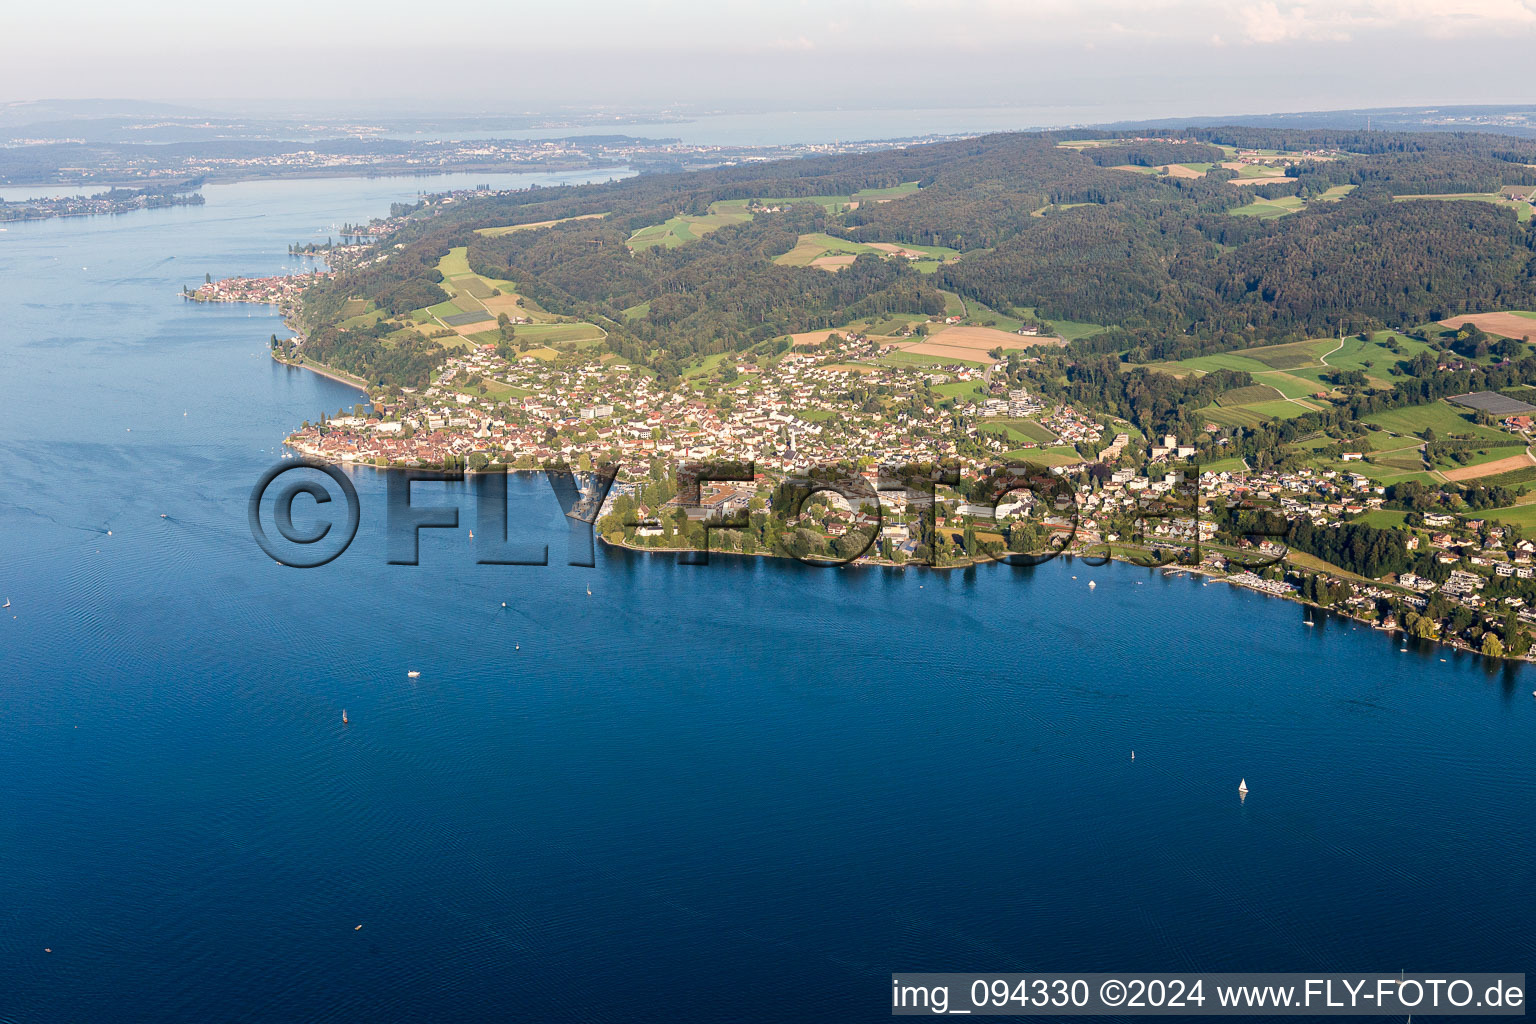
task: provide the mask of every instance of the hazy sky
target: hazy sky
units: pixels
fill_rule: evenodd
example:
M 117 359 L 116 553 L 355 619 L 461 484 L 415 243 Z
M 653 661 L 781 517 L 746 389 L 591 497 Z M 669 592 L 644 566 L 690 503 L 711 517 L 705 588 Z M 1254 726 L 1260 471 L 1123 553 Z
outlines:
M 1536 0 L 1221 0 L 1080 0 L 1068 3 L 1010 0 L 673 0 L 662 3 L 598 0 L 537 4 L 425 4 L 415 0 L 281 0 L 191 7 L 166 0 L 86 1 L 70 6 L 65 30 L 47 4 L 17 5 L 6 16 L 10 55 L 0 63 L 0 99 L 131 97 L 195 102 L 235 98 L 270 98 L 313 107 L 371 109 L 401 101 L 416 109 L 547 110 L 558 105 L 717 104 L 884 106 L 1006 105 L 1089 108 L 1110 116 L 1189 115 L 1445 102 L 1527 102 L 1536 100 Z

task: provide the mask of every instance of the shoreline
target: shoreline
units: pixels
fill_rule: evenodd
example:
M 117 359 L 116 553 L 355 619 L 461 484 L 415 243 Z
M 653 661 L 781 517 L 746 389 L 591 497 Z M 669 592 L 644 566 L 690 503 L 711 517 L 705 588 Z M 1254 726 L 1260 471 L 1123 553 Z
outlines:
M 308 370 L 319 375 L 354 388 L 362 392 L 365 398 L 368 397 L 368 388 L 365 382 L 342 371 L 332 369 L 328 367 L 322 368 L 318 365 L 309 363 L 296 363 L 280 358 L 276 352 L 271 352 L 271 361 L 293 369 Z
M 413 169 L 417 165 L 404 165 L 397 169 L 385 169 L 369 173 L 367 166 L 344 167 L 329 171 L 325 169 L 296 169 L 291 172 L 268 174 L 210 174 L 202 176 L 204 185 L 224 185 L 258 181 L 281 181 L 346 179 L 420 178 L 461 174 L 504 174 L 569 173 L 573 171 L 602 170 L 629 167 L 625 163 L 598 161 L 592 163 L 552 166 L 548 164 L 467 164 L 461 167 L 434 168 L 427 170 Z M 77 189 L 141 188 L 162 183 L 160 179 L 129 179 L 113 183 L 105 180 L 84 182 L 23 182 L 5 183 L 4 188 Z M 165 181 L 182 180 L 173 176 Z
M 1168 576 L 1187 573 L 1193 577 L 1224 583 L 1234 588 L 1342 618 L 1404 641 L 1412 638 L 1473 655 L 1508 663 L 1530 663 L 1536 660 L 1536 648 L 1524 656 L 1489 655 L 1458 642 L 1437 638 L 1416 637 L 1398 624 L 1388 629 L 1378 621 L 1364 618 L 1342 609 L 1320 605 L 1291 594 L 1274 594 L 1232 579 L 1230 575 L 1198 565 L 1180 565 L 1176 563 L 1156 567 L 1141 565 L 1131 559 L 1110 554 L 1107 560 Z M 999 559 L 970 560 L 952 565 L 936 566 L 919 562 L 897 563 L 879 559 L 868 559 L 835 567 L 848 567 L 904 570 L 909 567 L 940 571 L 974 568 L 991 564 L 1008 564 Z M 595 531 L 598 544 L 640 554 L 679 554 L 699 551 L 693 548 L 651 548 L 611 541 Z M 710 554 L 730 557 L 774 559 L 800 561 L 791 557 L 763 551 L 748 553 L 737 551 L 717 551 Z M 1098 559 L 1106 557 L 1082 552 L 1060 552 L 1057 557 Z
M 1260 596 L 1284 601 L 1345 619 L 1404 640 L 1414 638 L 1462 652 L 1503 662 L 1522 663 L 1536 662 L 1536 646 L 1524 656 L 1501 655 L 1493 656 L 1451 640 L 1413 636 L 1399 624 L 1385 629 L 1379 621 L 1361 617 L 1343 609 L 1320 605 L 1291 594 L 1275 594 L 1233 579 L 1231 575 L 1202 565 L 1182 565 L 1176 562 L 1160 566 L 1141 565 L 1130 558 L 1111 553 L 1106 560 L 1158 573 L 1164 576 L 1183 574 L 1225 584 Z M 1002 558 L 970 559 L 950 565 L 938 566 L 920 562 L 897 563 L 878 558 L 865 558 L 851 563 L 833 564 L 826 567 L 896 570 L 911 568 L 941 572 L 970 569 L 1004 562 Z M 700 549 L 679 547 L 645 547 L 610 540 L 597 530 L 595 521 L 592 525 L 595 544 L 642 555 L 672 555 L 699 553 Z M 422 468 L 396 464 L 378 465 L 371 461 L 340 461 L 305 452 L 285 438 L 282 444 L 308 458 L 345 468 L 361 467 L 380 472 Z M 494 473 L 517 474 L 545 474 L 546 469 L 498 464 L 496 470 L 461 470 L 465 477 Z M 771 552 L 711 551 L 711 555 L 738 558 L 760 558 L 790 561 L 801 560 Z M 1103 559 L 1107 557 L 1080 551 L 1062 551 L 1053 557 Z M 300 369 L 314 369 L 308 365 L 285 364 Z M 1387 586 L 1373 581 L 1372 586 Z

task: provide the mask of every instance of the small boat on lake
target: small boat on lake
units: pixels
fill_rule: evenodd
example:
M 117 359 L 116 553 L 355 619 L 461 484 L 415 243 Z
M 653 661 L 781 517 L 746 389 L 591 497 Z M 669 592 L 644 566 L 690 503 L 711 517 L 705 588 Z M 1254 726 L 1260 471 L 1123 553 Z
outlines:
M 419 677 L 421 674 L 419 670 L 408 670 L 408 678 L 414 679 Z
M 1240 796 L 1245 798 L 1249 791 L 1245 778 L 1240 782 L 1238 789 Z
M 343 724 L 348 724 L 349 720 L 345 709 L 343 709 L 342 714 L 342 718 Z

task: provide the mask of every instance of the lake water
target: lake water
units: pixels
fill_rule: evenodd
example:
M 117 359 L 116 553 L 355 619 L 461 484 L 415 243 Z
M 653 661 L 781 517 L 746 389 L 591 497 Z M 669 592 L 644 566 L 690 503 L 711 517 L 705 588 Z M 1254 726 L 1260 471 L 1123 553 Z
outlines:
M 513 535 L 549 544 L 549 567 L 475 565 L 472 503 L 460 486 L 418 486 L 417 503 L 461 503 L 463 528 L 422 534 L 420 567 L 385 564 L 383 477 L 356 472 L 363 524 L 350 551 L 318 570 L 283 568 L 258 551 L 246 523 L 246 496 L 298 422 L 358 400 L 353 389 L 270 361 L 265 342 L 282 325 L 264 309 L 183 304 L 176 293 L 203 278 L 289 269 L 285 248 L 413 197 L 422 179 L 251 183 L 207 188 L 207 206 L 16 225 L 0 236 L 0 596 L 12 602 L 0 615 L 0 1021 L 884 1020 L 892 970 L 1527 970 L 1535 953 L 1536 674 L 1332 621 L 1306 629 L 1299 607 L 1221 585 L 1063 560 L 1029 571 L 822 570 L 753 560 L 680 567 L 669 558 L 599 550 L 596 569 L 568 566 L 567 532 L 548 484 L 527 476 L 510 482 Z
M 1098 104 L 874 109 L 861 108 L 742 112 L 706 114 L 675 121 L 600 123 L 569 127 L 515 130 L 386 133 L 386 137 L 417 139 L 442 138 L 527 138 L 542 139 L 601 134 L 617 134 L 653 138 L 676 138 L 687 144 L 739 146 L 793 145 L 910 138 L 932 135 L 969 135 L 1104 123 L 1129 119 L 1167 116 L 1166 107 L 1152 102 L 1120 101 Z

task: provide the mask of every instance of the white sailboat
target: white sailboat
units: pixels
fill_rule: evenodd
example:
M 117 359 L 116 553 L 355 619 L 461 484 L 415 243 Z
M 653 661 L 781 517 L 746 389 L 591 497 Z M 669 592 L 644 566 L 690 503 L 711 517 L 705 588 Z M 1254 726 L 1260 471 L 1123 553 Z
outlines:
M 421 674 L 419 670 L 408 670 L 408 678 L 414 679 L 419 677 Z
M 1240 796 L 1245 798 L 1249 791 L 1245 778 L 1240 782 L 1238 789 Z

